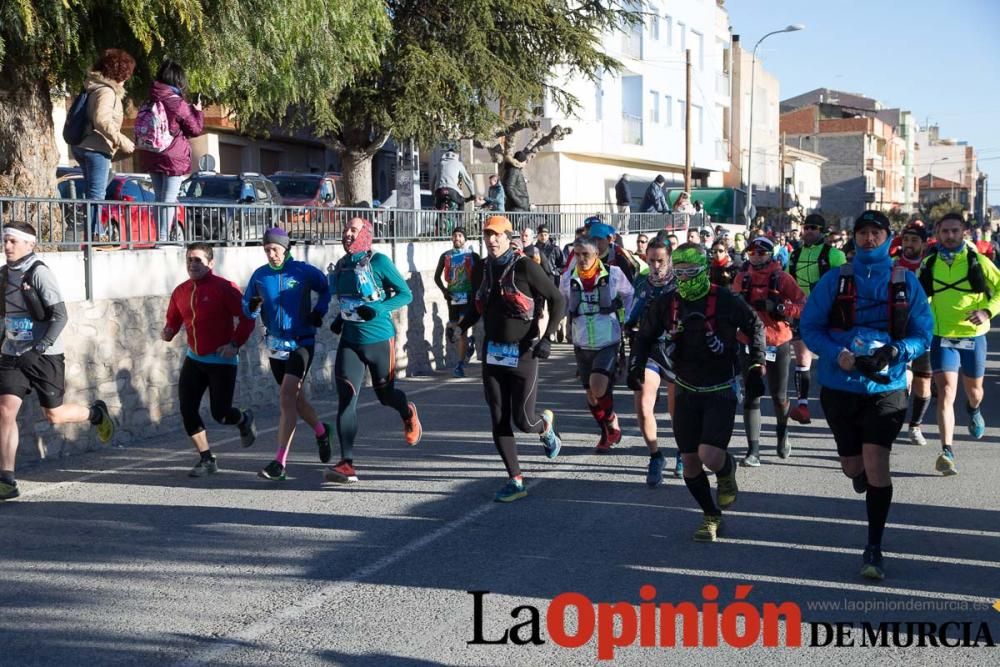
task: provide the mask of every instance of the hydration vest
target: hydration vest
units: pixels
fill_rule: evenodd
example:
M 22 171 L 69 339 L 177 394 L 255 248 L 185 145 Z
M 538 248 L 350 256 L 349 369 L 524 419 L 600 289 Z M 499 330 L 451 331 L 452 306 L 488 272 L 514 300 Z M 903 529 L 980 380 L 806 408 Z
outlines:
M 370 249 L 353 267 L 355 282 L 356 296 L 366 302 L 373 302 L 382 301 L 386 295 L 376 279 L 371 264 L 373 253 Z M 340 274 L 346 270 L 345 266 L 350 260 L 350 256 L 346 255 L 338 260 L 336 264 L 328 267 L 328 279 L 332 293 L 339 294 L 338 285 Z
M 46 266 L 42 261 L 36 261 L 22 273 L 21 282 L 19 287 L 27 312 L 33 320 L 41 322 L 48 321 L 52 318 L 52 308 L 45 304 L 37 290 L 33 286 L 32 281 L 35 270 L 41 266 Z M 9 278 L 9 266 L 3 266 L 0 270 L 0 317 L 6 317 L 6 291 Z
M 518 289 L 514 281 L 514 268 L 517 263 L 525 259 L 524 255 L 515 251 L 515 255 L 504 268 L 498 282 L 502 302 L 505 308 L 505 316 L 509 318 L 530 321 L 535 317 L 535 300 L 530 296 L 525 294 Z M 483 280 L 476 294 L 475 303 L 478 312 L 482 314 L 491 296 L 493 287 L 493 274 L 494 266 L 492 262 L 485 261 Z
M 854 327 L 856 314 L 857 294 L 852 262 L 841 265 L 836 296 L 829 317 L 829 328 L 836 330 L 847 331 Z M 905 281 L 906 269 L 897 265 L 892 268 L 888 291 L 888 317 L 890 337 L 894 340 L 904 339 L 909 318 L 909 305 Z
M 784 302 L 780 294 L 779 287 L 779 271 L 772 271 L 769 276 L 766 300 L 773 302 L 775 306 Z M 751 269 L 747 269 L 744 273 L 740 288 L 738 292 L 749 305 L 759 312 L 761 312 L 752 300 L 753 287 Z
M 831 268 L 829 258 L 831 247 L 828 243 L 823 243 L 818 257 L 816 263 L 818 266 L 820 278 Z M 806 246 L 803 245 L 793 251 L 789 261 L 789 273 L 798 280 L 797 271 L 799 259 L 802 251 Z
M 612 291 L 610 281 L 610 272 L 607 268 L 602 266 L 601 272 L 597 279 L 593 288 L 586 291 L 575 268 L 569 280 L 570 294 L 567 311 L 570 317 L 574 318 L 582 315 L 613 314 L 621 307 L 621 303 Z M 585 302 L 583 298 L 585 292 L 593 292 L 596 291 L 598 296 L 597 303 Z M 582 305 L 588 306 L 588 312 L 579 312 Z M 596 310 L 592 307 L 596 305 Z
M 980 255 L 977 251 L 966 245 L 967 251 L 968 273 L 966 277 L 951 284 L 941 282 L 933 277 L 933 269 L 938 257 L 938 249 L 936 245 L 929 250 L 924 264 L 918 276 L 919 281 L 928 297 L 932 297 L 934 293 L 949 289 L 953 289 L 960 292 L 985 294 L 988 299 L 992 298 L 992 293 L 987 282 L 979 259 Z M 970 284 L 968 289 L 958 287 L 964 280 Z M 936 285 L 940 285 L 941 289 L 936 289 Z
M 448 287 L 448 291 L 452 293 L 470 293 L 472 286 L 472 276 L 474 259 L 471 252 L 465 251 L 459 253 L 449 252 L 444 257 L 444 279 Z M 457 263 L 454 260 L 460 257 L 462 261 Z

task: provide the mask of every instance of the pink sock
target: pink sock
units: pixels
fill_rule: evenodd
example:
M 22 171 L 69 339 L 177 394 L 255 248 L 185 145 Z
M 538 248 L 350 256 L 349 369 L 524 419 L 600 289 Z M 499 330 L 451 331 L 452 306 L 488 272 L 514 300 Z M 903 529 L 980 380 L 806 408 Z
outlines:
M 315 437 L 319 438 L 323 437 L 325 433 L 325 427 L 322 422 L 318 422 L 314 428 Z
M 289 452 L 289 448 L 279 448 L 275 456 L 275 460 L 279 462 L 283 467 L 286 466 L 287 457 Z

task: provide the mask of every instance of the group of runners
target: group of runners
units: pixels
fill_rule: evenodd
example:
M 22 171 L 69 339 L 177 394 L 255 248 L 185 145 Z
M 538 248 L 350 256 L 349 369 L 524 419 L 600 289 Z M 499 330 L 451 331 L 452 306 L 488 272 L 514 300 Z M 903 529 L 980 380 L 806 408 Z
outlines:
M 539 361 L 549 358 L 555 332 L 563 327 L 573 350 L 584 401 L 597 426 L 596 453 L 607 454 L 623 439 L 614 390 L 623 381 L 632 393 L 640 432 L 649 454 L 645 483 L 660 486 L 667 463 L 660 447 L 655 405 L 664 384 L 677 452 L 673 467 L 704 514 L 693 539 L 714 542 L 723 526 L 723 511 L 738 500 L 737 468 L 761 465 L 761 397 L 770 393 L 776 418 L 775 450 L 779 458 L 791 456 L 790 420 L 808 424 L 810 354 L 817 354 L 821 403 L 846 476 L 866 499 L 868 530 L 861 574 L 870 578 L 883 578 L 882 536 L 892 498 L 889 453 L 912 405 L 909 433 L 912 444 L 927 444 L 920 427 L 936 382 L 941 451 L 934 465 L 944 475 L 956 474 L 953 407 L 960 374 L 965 388 L 970 435 L 981 439 L 985 428 L 981 410 L 989 320 L 1000 310 L 1000 271 L 965 241 L 968 228 L 961 216 L 945 215 L 934 227 L 935 244 L 928 248 L 929 230 L 917 222 L 903 229 L 900 256 L 890 258 L 891 227 L 885 214 L 866 210 L 853 224 L 857 253 L 851 261 L 824 242 L 820 215 L 804 220 L 802 246 L 792 254 L 787 273 L 780 268 L 773 241 L 763 236 L 748 242 L 748 261 L 727 286 L 711 282 L 706 246 L 691 241 L 671 247 L 660 238 L 648 242 L 640 258 L 617 243 L 615 229 L 598 218 L 589 219 L 560 270 L 551 256 L 558 251 L 545 232 L 534 251 L 516 243 L 512 223 L 501 214 L 488 217 L 482 229 L 484 258 L 467 246 L 464 230 L 457 228 L 434 276 L 449 305 L 449 340 L 456 342 L 459 378 L 477 342 L 468 334 L 481 319 L 483 333 L 478 348 L 493 440 L 508 475 L 494 500 L 507 503 L 527 496 L 514 430 L 537 435 L 547 459 L 556 459 L 562 446 L 553 411 L 537 407 Z M 258 474 L 267 480 L 284 481 L 289 450 L 300 416 L 314 433 L 319 461 L 331 463 L 333 425 L 321 421 L 302 389 L 314 357 L 317 329 L 327 323 L 339 339 L 335 359 L 340 459 L 323 471 L 326 481 L 342 484 L 358 482 L 353 449 L 358 431 L 358 397 L 367 370 L 379 402 L 399 414 L 404 444 L 417 445 L 423 432 L 416 407 L 395 384 L 395 328 L 390 313 L 412 301 L 412 292 L 390 258 L 372 250 L 372 223 L 356 217 L 346 224 L 342 241 L 345 253 L 327 272 L 292 257 L 287 232 L 273 227 L 261 239 L 267 263 L 255 270 L 244 290 L 216 274 L 212 246 L 194 242 L 186 248 L 187 279 L 172 292 L 161 337 L 169 342 L 184 328 L 188 346 L 178 382 L 181 418 L 199 458 L 189 474 L 199 478 L 219 470 L 198 409 L 207 390 L 213 420 L 237 427 L 243 447 L 253 446 L 257 435 L 254 414 L 233 406 L 239 354 L 260 321 L 280 406 L 275 457 Z M 0 500 L 19 495 L 13 467 L 18 441 L 16 417 L 24 396 L 34 389 L 51 423 L 90 421 L 103 442 L 112 438 L 115 426 L 105 404 L 63 405 L 64 365 L 60 336 L 68 317 L 52 272 L 34 255 L 35 231 L 29 224 L 9 223 L 2 229 L 7 265 L 2 269 L 4 330 L 0 368 Z M 738 461 L 729 448 L 741 401 L 747 439 L 747 451 Z M 788 399 L 788 380 L 793 352 L 796 406 Z M 714 498 L 708 474 L 717 477 Z

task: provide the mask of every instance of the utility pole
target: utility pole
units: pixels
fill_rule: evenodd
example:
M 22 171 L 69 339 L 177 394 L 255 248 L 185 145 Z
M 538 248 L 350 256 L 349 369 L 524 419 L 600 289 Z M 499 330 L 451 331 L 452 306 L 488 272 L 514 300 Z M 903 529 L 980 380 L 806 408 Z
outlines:
M 779 229 L 786 231 L 785 227 L 785 213 L 786 209 L 785 200 L 785 143 L 786 133 L 782 131 L 779 149 Z
M 691 192 L 692 163 L 691 156 L 691 76 L 692 66 L 690 49 L 686 49 L 686 86 L 685 109 L 685 162 L 684 185 L 685 191 Z

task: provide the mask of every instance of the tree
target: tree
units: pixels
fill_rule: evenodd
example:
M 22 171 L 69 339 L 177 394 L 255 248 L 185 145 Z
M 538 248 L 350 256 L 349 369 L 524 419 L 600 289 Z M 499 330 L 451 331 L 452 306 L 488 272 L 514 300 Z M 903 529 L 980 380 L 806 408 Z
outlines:
M 948 196 L 942 196 L 939 200 L 931 204 L 926 215 L 927 222 L 932 225 L 937 222 L 940 218 L 949 213 L 963 213 L 965 210 L 961 204 L 953 201 Z
M 523 168 L 529 158 L 547 145 L 560 140 L 573 133 L 572 128 L 555 125 L 547 132 L 543 131 L 541 119 L 542 109 L 537 107 L 533 118 L 525 119 L 522 114 L 518 114 L 503 127 L 495 131 L 490 139 L 484 141 L 478 139 L 474 140 L 475 147 L 487 150 L 493 162 L 500 165 L 499 174 L 502 179 L 508 166 Z M 519 148 L 516 142 L 517 137 L 530 130 L 527 141 Z M 514 157 L 520 151 L 525 159 L 521 161 Z
M 593 78 L 618 68 L 618 62 L 601 49 L 602 34 L 629 26 L 642 19 L 633 6 L 613 0 L 386 0 L 392 28 L 380 69 L 342 91 L 333 107 L 342 124 L 329 138 L 342 151 L 346 201 L 371 201 L 371 159 L 392 134 L 427 146 L 444 138 L 479 137 L 505 138 L 510 127 L 530 127 L 538 101 L 547 98 L 569 114 L 577 107 L 577 100 L 558 83 L 579 76 Z
M 170 56 L 186 66 L 191 88 L 228 109 L 242 128 L 261 131 L 280 122 L 314 127 L 325 133 L 339 124 L 332 103 L 340 90 L 358 75 L 377 66 L 389 24 L 383 3 L 376 0 L 65 0 L 36 0 L 0 3 L 0 194 L 53 194 L 57 154 L 53 138 L 51 90 L 65 86 L 76 91 L 101 50 L 112 46 L 128 50 L 138 61 L 135 77 L 127 83 L 131 98 L 144 99 L 150 81 L 162 58 Z

